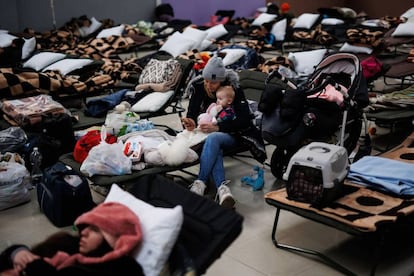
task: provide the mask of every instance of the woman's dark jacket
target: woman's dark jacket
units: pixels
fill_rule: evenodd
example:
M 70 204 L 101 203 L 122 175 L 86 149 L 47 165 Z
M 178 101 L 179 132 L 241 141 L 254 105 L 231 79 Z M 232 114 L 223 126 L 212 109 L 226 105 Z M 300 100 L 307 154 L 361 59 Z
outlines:
M 249 106 L 242 89 L 236 85 L 232 85 L 235 92 L 235 98 L 232 105 L 235 112 L 235 120 L 225 120 L 221 122 L 218 122 L 219 131 L 231 134 L 237 139 L 239 139 L 243 144 L 247 145 L 253 156 L 256 160 L 262 163 L 267 159 L 263 140 L 260 131 L 253 125 L 253 117 L 250 111 Z M 216 98 L 209 98 L 204 87 L 204 82 L 202 78 L 199 78 L 191 83 L 191 92 L 189 104 L 188 106 L 187 117 L 193 119 L 197 124 L 197 118 L 201 113 L 205 113 L 210 104 L 216 102 Z

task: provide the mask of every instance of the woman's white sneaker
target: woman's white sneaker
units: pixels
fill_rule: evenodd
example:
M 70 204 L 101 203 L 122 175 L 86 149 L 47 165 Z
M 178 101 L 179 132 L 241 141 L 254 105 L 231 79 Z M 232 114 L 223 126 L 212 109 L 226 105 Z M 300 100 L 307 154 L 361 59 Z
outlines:
M 190 191 L 199 195 L 203 196 L 204 194 L 205 188 L 206 190 L 206 185 L 203 181 L 199 180 L 195 180 L 189 187 L 190 187 Z
M 219 206 L 220 205 L 225 208 L 231 209 L 234 207 L 235 203 L 235 201 L 229 187 L 226 185 L 231 181 L 225 181 L 218 187 L 217 191 L 218 199 Z

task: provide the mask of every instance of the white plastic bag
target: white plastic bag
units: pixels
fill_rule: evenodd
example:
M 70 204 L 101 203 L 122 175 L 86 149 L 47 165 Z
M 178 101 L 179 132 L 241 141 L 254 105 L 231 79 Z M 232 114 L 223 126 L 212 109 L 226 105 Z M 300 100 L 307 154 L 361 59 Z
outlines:
M 131 172 L 132 164 L 131 159 L 126 156 L 123 151 L 124 147 L 122 141 L 111 144 L 105 143 L 106 133 L 106 128 L 102 126 L 101 135 L 101 140 L 100 144 L 92 148 L 88 154 L 87 158 L 83 162 L 80 168 L 81 172 L 89 176 L 92 176 L 96 174 L 103 175 L 117 175 L 130 174 Z
M 114 135 L 118 135 L 120 131 L 120 129 L 130 124 L 130 123 L 134 123 L 140 119 L 139 115 L 133 112 L 129 111 L 122 111 L 121 113 L 115 112 L 111 112 L 107 114 L 105 122 L 105 125 L 108 131 L 108 133 L 110 133 Z
M 24 165 L 14 162 L 6 162 L 2 161 L 4 162 L 0 162 L 0 210 L 8 208 L 30 201 L 31 196 L 27 188 L 31 185 L 30 176 L 28 171 Z

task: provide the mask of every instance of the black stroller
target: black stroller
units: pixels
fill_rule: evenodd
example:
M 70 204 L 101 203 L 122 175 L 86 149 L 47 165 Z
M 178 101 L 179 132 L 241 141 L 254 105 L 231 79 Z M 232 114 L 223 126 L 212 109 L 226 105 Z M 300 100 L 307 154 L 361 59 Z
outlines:
M 313 141 L 317 141 L 340 145 L 346 148 L 349 154 L 354 150 L 361 135 L 363 117 L 363 108 L 369 104 L 367 86 L 358 57 L 349 53 L 335 53 L 327 56 L 320 62 L 304 84 L 297 86 L 283 76 L 277 71 L 273 71 L 266 80 L 266 86 L 259 103 L 259 111 L 263 112 L 262 123 L 262 136 L 265 141 L 276 146 L 271 158 L 271 171 L 274 176 L 281 179 L 288 163 L 293 154 L 302 146 Z M 269 80 L 275 77 L 279 78 L 283 82 L 278 81 L 276 85 Z

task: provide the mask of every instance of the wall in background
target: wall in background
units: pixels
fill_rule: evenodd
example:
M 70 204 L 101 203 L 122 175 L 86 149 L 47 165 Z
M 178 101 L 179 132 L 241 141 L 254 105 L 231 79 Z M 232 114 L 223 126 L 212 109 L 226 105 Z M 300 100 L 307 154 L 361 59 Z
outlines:
M 265 0 L 229 0 L 225 1 L 219 0 L 211 0 L 207 1 L 197 0 L 163 0 L 162 3 L 169 3 L 173 6 L 176 18 L 183 19 L 190 19 L 195 25 L 202 25 L 210 20 L 210 16 L 215 14 L 216 10 L 235 10 L 235 14 L 234 17 L 239 17 L 252 18 L 255 14 L 257 9 L 265 6 Z M 276 4 L 280 6 L 283 2 L 287 2 L 290 4 L 293 14 L 298 15 L 305 12 L 316 12 L 319 7 L 343 6 L 344 0 L 321 0 L 317 1 L 301 0 L 292 0 L 288 1 L 276 0 Z
M 225 1 L 221 0 L 210 0 L 206 1 L 196 0 L 162 0 L 163 3 L 170 3 L 174 10 L 175 18 L 184 19 L 190 19 L 193 23 L 198 25 L 202 25 L 210 20 L 210 16 L 215 14 L 216 10 L 236 10 L 234 17 L 244 17 L 249 18 L 253 16 L 257 8 L 265 6 L 265 1 L 263 0 L 257 1 L 259 0 L 229 0 Z
M 114 20 L 116 24 L 123 23 L 135 23 L 139 20 L 152 20 L 155 7 L 157 3 L 169 3 L 173 6 L 176 18 L 183 19 L 190 19 L 194 24 L 201 25 L 209 21 L 211 16 L 219 9 L 230 10 L 235 10 L 235 17 L 241 17 L 250 18 L 254 16 L 257 9 L 265 6 L 265 0 L 208 0 L 128 0 L 116 1 L 94 0 L 0 0 L 0 29 L 6 29 L 15 32 L 21 31 L 28 26 L 38 31 L 52 30 L 54 26 L 51 3 L 54 4 L 56 23 L 57 28 L 61 26 L 72 18 L 84 15 L 101 19 L 109 18 Z M 372 18 L 377 18 L 385 15 L 398 16 L 413 6 L 412 0 L 406 0 L 394 1 L 391 6 L 389 2 L 374 0 L 320 0 L 316 1 L 302 0 L 289 0 L 293 14 L 299 15 L 305 12 L 316 12 L 319 7 L 331 7 L 335 6 L 350 7 L 357 12 L 364 11 Z M 284 0 L 275 0 L 279 6 Z
M 115 24 L 124 23 L 133 24 L 140 20 L 152 20 L 154 11 L 156 4 L 156 0 L 129 0 L 115 1 L 93 0 L 0 0 L 0 29 L 5 29 L 15 32 L 19 32 L 28 26 L 38 31 L 45 31 L 53 29 L 54 25 L 53 15 L 51 7 L 51 3 L 53 3 L 55 12 L 56 26 L 59 27 L 74 17 L 78 17 L 82 15 L 86 15 L 90 17 L 94 16 L 98 19 L 104 19 L 109 18 L 114 20 Z
M 10 26 L 14 27 L 18 25 L 18 18 L 17 5 L 16 7 L 14 0 L 13 2 L 9 0 L 0 0 L 0 29 L 2 29 L 9 30 Z
M 214 15 L 216 11 L 220 9 L 229 10 L 235 10 L 235 17 L 242 17 L 251 18 L 257 9 L 265 6 L 265 0 L 229 0 L 225 1 L 219 0 L 162 0 L 162 3 L 169 3 L 173 6 L 176 18 L 183 19 L 190 19 L 194 24 L 201 25 L 209 21 L 211 15 Z M 371 18 L 377 18 L 385 15 L 398 16 L 414 5 L 412 0 L 406 0 L 394 1 L 391 6 L 388 1 L 368 0 L 320 0 L 316 1 L 302 0 L 291 0 L 287 1 L 279 0 L 274 1 L 279 5 L 284 2 L 288 2 L 294 15 L 299 15 L 305 12 L 317 13 L 317 9 L 321 7 L 349 7 L 353 9 L 358 13 L 364 10 Z
M 386 15 L 391 16 L 399 16 L 410 8 L 414 6 L 414 2 L 411 0 L 383 1 L 385 0 L 380 1 L 376 0 L 349 0 L 344 2 L 346 2 L 347 6 L 353 9 L 358 12 L 364 11 L 372 18 L 378 18 Z

